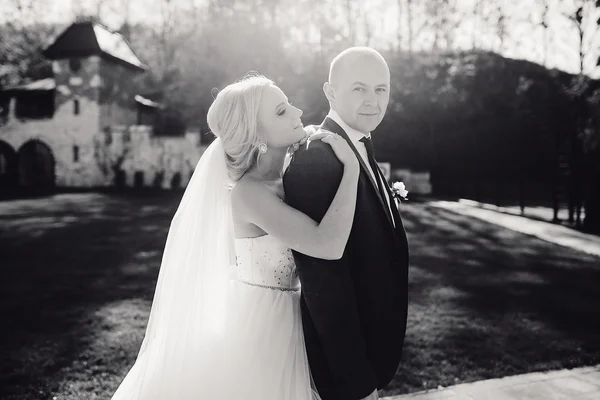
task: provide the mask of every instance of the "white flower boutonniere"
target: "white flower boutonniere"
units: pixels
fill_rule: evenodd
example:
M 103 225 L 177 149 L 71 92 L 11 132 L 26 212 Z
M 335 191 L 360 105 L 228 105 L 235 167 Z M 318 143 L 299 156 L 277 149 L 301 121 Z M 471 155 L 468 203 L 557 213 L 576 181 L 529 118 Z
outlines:
M 395 199 L 400 202 L 400 199 L 407 200 L 408 190 L 406 190 L 405 184 L 402 182 L 397 181 L 393 184 L 392 189 L 393 194 Z

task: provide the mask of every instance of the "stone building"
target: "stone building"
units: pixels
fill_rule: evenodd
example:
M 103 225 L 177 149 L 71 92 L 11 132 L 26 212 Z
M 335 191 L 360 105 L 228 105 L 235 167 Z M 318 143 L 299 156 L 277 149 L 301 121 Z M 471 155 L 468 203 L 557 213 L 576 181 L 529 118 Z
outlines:
M 50 190 L 55 187 L 104 187 L 113 185 L 134 186 L 150 186 L 167 188 L 185 186 L 204 149 L 200 139 L 200 132 L 189 132 L 180 136 L 160 136 L 153 132 L 152 121 L 160 110 L 160 105 L 137 94 L 134 88 L 134 80 L 147 69 L 121 35 L 110 31 L 99 24 L 85 22 L 72 24 L 43 53 L 53 64 L 53 77 L 2 90 L 0 96 L 0 192 L 16 187 L 39 190 Z

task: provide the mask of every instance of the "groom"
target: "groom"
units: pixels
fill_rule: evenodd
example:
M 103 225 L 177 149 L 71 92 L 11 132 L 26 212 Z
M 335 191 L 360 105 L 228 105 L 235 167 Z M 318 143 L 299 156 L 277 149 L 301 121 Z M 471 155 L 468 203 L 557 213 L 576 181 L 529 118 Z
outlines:
M 400 362 L 407 321 L 408 245 L 402 221 L 387 183 L 375 161 L 370 135 L 383 119 L 389 101 L 390 85 L 390 69 L 381 55 L 373 49 L 365 47 L 353 47 L 342 52 L 331 63 L 328 80 L 323 88 L 331 108 L 321 127 L 342 136 L 349 143 L 361 165 L 356 206 L 352 230 L 343 256 L 340 260 L 328 261 L 293 252 L 302 286 L 301 306 L 308 359 L 315 384 L 323 400 L 345 400 L 378 399 L 377 390 L 386 386 L 393 378 Z M 317 140 L 296 151 L 284 177 L 284 186 L 287 203 L 318 221 L 322 219 L 335 195 L 343 173 L 343 166 L 338 160 L 329 145 Z

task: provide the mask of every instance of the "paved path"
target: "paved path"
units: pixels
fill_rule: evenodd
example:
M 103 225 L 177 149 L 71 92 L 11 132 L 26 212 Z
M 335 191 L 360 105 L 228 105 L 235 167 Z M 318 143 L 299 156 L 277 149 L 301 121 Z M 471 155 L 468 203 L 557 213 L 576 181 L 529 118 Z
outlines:
M 442 389 L 384 398 L 386 400 L 600 400 L 600 366 L 538 373 L 534 373 L 457 385 Z
M 439 201 L 431 201 L 430 205 L 483 220 L 503 227 L 515 231 L 534 236 L 546 241 L 559 245 L 572 248 L 576 250 L 600 257 L 600 237 L 594 235 L 586 234 L 564 226 L 520 216 L 499 212 L 483 207 L 477 206 L 474 202 L 460 201 L 462 202 Z
M 387 400 L 572 400 L 600 400 L 600 364 L 599 366 L 539 373 L 534 373 L 467 383 L 436 390 L 383 398 Z M 431 205 L 465 215 L 471 216 L 512 230 L 531 235 L 555 244 L 571 248 L 600 257 L 600 237 L 585 234 L 563 226 L 519 216 L 502 213 L 466 202 L 434 201 Z
M 552 207 L 540 206 L 533 206 L 529 205 L 524 208 L 524 214 L 521 214 L 521 208 L 517 205 L 510 205 L 498 206 L 493 204 L 475 201 L 468 199 L 459 199 L 458 202 L 462 204 L 466 204 L 497 211 L 499 212 L 521 216 L 525 216 L 531 218 L 543 221 L 551 222 L 554 217 L 554 211 Z M 570 226 L 568 222 L 568 216 L 569 214 L 568 209 L 564 208 L 559 208 L 557 216 L 563 225 Z M 585 208 L 582 208 L 580 216 L 582 220 L 585 218 Z

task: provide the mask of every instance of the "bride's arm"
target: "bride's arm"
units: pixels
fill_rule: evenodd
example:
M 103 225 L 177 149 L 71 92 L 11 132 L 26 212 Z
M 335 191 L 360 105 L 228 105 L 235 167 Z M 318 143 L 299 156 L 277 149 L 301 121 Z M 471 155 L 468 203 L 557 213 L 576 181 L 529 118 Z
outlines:
M 343 165 L 343 173 L 336 193 L 329 207 L 322 220 L 318 223 L 303 213 L 291 207 L 284 202 L 272 191 L 267 188 L 262 182 L 250 179 L 240 181 L 234 188 L 232 192 L 232 201 L 238 215 L 248 222 L 254 224 L 267 233 L 275 237 L 288 247 L 299 252 L 313 257 L 332 260 L 338 259 L 342 257 L 352 227 L 356 203 L 358 175 L 360 170 L 355 156 L 348 147 L 348 153 L 337 153 L 346 150 L 333 147 L 343 145 L 348 146 L 344 139 L 338 138 L 345 143 L 331 144 Z

